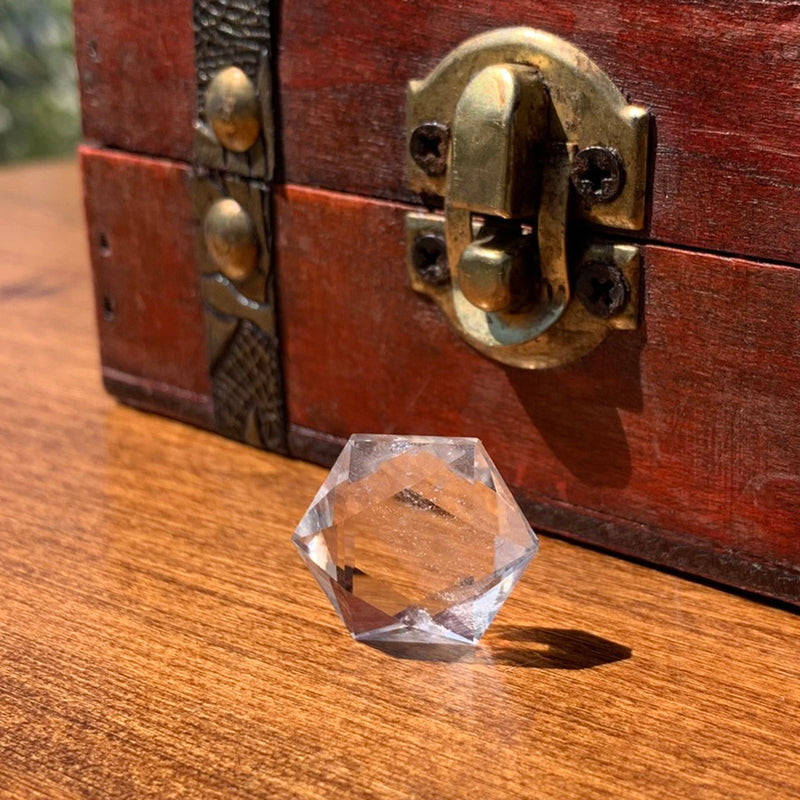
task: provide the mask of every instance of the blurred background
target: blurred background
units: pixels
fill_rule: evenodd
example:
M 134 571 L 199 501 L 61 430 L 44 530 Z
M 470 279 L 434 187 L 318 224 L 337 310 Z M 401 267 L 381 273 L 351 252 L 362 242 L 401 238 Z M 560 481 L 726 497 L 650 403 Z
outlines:
M 71 0 L 0 0 L 0 163 L 66 155 L 74 150 L 80 134 L 80 121 L 76 74 L 73 58 L 73 37 L 71 15 Z

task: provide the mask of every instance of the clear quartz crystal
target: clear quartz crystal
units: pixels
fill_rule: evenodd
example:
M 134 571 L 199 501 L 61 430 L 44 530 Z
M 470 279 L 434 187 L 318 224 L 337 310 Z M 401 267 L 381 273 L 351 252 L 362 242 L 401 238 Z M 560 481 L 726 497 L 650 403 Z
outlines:
M 351 437 L 294 533 L 293 543 L 355 639 L 430 644 L 473 644 L 480 639 L 538 548 L 538 540 L 479 439 L 358 434 Z

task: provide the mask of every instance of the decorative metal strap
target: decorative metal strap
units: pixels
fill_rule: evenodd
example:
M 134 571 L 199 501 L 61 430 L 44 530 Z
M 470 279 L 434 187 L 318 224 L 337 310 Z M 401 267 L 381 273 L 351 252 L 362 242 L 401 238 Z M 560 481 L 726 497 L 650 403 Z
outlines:
M 197 234 L 196 252 L 206 319 L 207 349 L 217 431 L 224 435 L 278 452 L 286 452 L 286 427 L 281 368 L 275 314 L 275 283 L 271 268 L 270 191 L 274 160 L 269 3 L 262 0 L 194 0 L 194 16 L 198 98 L 192 191 Z
M 238 65 L 253 81 L 257 79 L 265 54 L 269 54 L 271 33 L 269 3 L 262 0 L 196 0 L 194 5 L 195 54 L 198 88 L 200 100 L 213 76 L 226 67 Z
M 271 181 L 274 165 L 274 127 L 272 102 L 270 20 L 269 3 L 265 0 L 194 0 L 195 59 L 197 74 L 198 118 L 195 124 L 195 162 L 210 168 Z M 230 146 L 223 131 L 227 131 L 229 139 L 235 139 L 238 126 L 252 126 L 254 122 L 260 133 L 250 147 Z

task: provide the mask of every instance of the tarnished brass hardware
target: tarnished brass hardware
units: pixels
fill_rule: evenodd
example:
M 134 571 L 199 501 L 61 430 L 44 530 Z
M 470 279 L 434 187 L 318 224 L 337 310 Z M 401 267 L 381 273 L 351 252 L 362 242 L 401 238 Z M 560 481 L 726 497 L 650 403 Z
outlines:
M 191 194 L 196 262 L 206 335 L 206 352 L 215 430 L 227 436 L 278 452 L 286 452 L 286 423 L 280 349 L 275 314 L 275 276 L 271 268 L 271 182 L 274 174 L 275 144 L 271 64 L 274 46 L 271 0 L 193 0 L 192 7 L 197 106 L 193 140 Z
M 613 317 L 622 312 L 627 304 L 630 294 L 630 287 L 623 273 L 615 264 L 606 262 L 590 262 L 584 264 L 578 275 L 576 282 L 576 295 L 587 310 L 595 316 L 607 319 Z
M 209 84 L 205 97 L 205 108 L 206 116 L 219 142 L 227 149 L 236 153 L 243 153 L 250 149 L 258 140 L 261 130 L 259 103 L 255 87 L 249 77 L 239 67 L 228 67 L 217 73 Z
M 442 234 L 422 233 L 411 243 L 411 251 L 410 262 L 419 277 L 426 283 L 434 285 L 441 285 L 450 281 L 449 266 L 447 260 L 446 244 Z
M 238 282 L 246 280 L 255 272 L 258 261 L 258 236 L 254 222 L 242 206 L 235 199 L 225 198 L 215 202 L 207 212 L 204 222 L 204 235 L 209 254 L 221 272 L 229 279 Z
M 219 314 L 232 319 L 245 319 L 251 321 L 264 331 L 274 331 L 276 327 L 275 315 L 273 306 L 263 302 L 259 303 L 249 299 L 240 293 L 233 283 L 220 274 L 206 275 L 201 277 L 204 300 Z
M 194 61 L 196 70 L 197 114 L 194 120 L 193 162 L 198 168 L 269 182 L 273 177 L 275 146 L 271 66 L 274 46 L 271 0 L 193 0 L 191 5 L 194 34 Z M 232 102 L 229 108 L 218 109 L 216 103 L 224 100 L 226 93 Z M 230 84 L 217 100 L 219 82 Z M 237 74 L 226 70 L 233 67 L 238 68 Z M 249 87 L 243 76 L 250 80 Z
M 534 68 L 510 64 L 500 64 L 486 67 L 472 77 L 458 99 L 454 113 L 450 164 L 446 187 L 448 201 L 452 206 L 508 219 L 529 216 L 536 212 L 541 144 L 546 140 L 548 119 L 547 91 L 541 78 Z
M 538 283 L 537 254 L 531 244 L 531 237 L 523 235 L 520 230 L 510 230 L 497 227 L 493 230 L 485 229 L 462 252 L 458 265 L 460 291 L 473 305 L 488 312 L 517 311 L 535 299 Z
M 579 280 L 585 270 L 594 270 L 597 265 L 605 265 L 619 272 L 624 287 L 623 302 L 610 315 L 599 314 L 577 299 L 567 304 L 557 323 L 541 329 L 538 316 L 527 313 L 507 314 L 485 312 L 468 301 L 460 291 L 453 291 L 451 283 L 433 285 L 424 281 L 414 266 L 412 258 L 414 244 L 420 237 L 444 235 L 445 220 L 442 214 L 411 212 L 406 217 L 407 268 L 412 289 L 431 298 L 448 318 L 456 331 L 478 351 L 504 364 L 527 369 L 551 368 L 579 359 L 598 346 L 613 330 L 632 330 L 638 327 L 641 258 L 638 246 L 627 244 L 588 243 L 574 258 L 571 266 Z M 598 297 L 595 302 L 603 302 L 603 284 L 597 287 Z M 579 281 L 577 293 L 582 289 Z
M 606 203 L 615 199 L 621 191 L 625 180 L 624 166 L 618 152 L 614 148 L 593 146 L 582 150 L 577 154 L 572 168 L 571 177 L 574 188 L 583 201 L 590 206 L 596 203 Z
M 413 264 L 414 244 L 422 236 L 443 236 L 446 248 L 449 279 L 424 280 L 418 265 L 411 274 L 413 288 L 434 298 L 457 330 L 477 349 L 505 363 L 530 368 L 552 366 L 574 360 L 597 344 L 614 328 L 636 326 L 638 294 L 631 281 L 638 278 L 638 249 L 631 245 L 611 245 L 606 259 L 626 281 L 625 306 L 604 317 L 574 299 L 576 277 L 592 246 L 577 256 L 567 244 L 576 238 L 573 225 L 599 224 L 605 228 L 639 229 L 644 225 L 649 117 L 645 108 L 630 105 L 609 79 L 584 53 L 556 36 L 530 29 L 513 27 L 474 37 L 449 54 L 424 81 L 410 81 L 408 103 L 408 171 L 410 186 L 419 193 L 444 197 L 444 217 L 409 215 L 408 227 L 417 233 L 409 244 L 409 265 Z M 620 301 L 618 289 L 609 301 L 609 309 Z
M 409 153 L 419 167 L 429 176 L 436 177 L 444 174 L 447 164 L 447 154 L 449 142 L 449 130 L 444 126 L 435 122 L 428 122 L 420 125 L 412 132 L 409 144 Z
M 216 427 L 219 432 L 254 445 L 285 452 L 285 421 L 279 347 L 275 314 L 275 285 L 271 267 L 268 190 L 263 183 L 238 177 L 196 171 L 191 178 L 192 213 L 196 231 L 196 262 L 205 321 L 207 358 Z

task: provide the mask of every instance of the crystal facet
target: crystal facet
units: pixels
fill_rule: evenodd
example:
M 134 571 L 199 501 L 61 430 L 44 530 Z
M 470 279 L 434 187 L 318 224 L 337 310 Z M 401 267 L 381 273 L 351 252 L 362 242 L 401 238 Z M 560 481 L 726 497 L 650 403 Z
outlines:
M 479 439 L 357 434 L 351 437 L 294 533 L 292 541 L 341 618 L 356 639 L 431 644 L 475 643 L 484 633 L 538 548 L 538 540 Z

